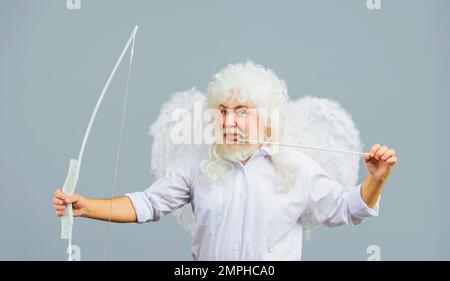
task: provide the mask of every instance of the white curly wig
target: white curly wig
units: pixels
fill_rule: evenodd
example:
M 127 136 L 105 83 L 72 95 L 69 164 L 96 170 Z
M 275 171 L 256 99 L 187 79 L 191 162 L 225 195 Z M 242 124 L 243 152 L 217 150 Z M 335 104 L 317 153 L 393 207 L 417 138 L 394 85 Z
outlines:
M 260 122 L 266 125 L 265 129 L 268 133 L 264 136 L 264 141 L 276 142 L 280 142 L 287 119 L 289 98 L 285 81 L 278 78 L 274 71 L 263 67 L 250 61 L 244 63 L 230 64 L 223 69 L 218 73 L 214 75 L 207 88 L 207 98 L 206 103 L 208 109 L 217 109 L 219 105 L 226 103 L 231 98 L 237 99 L 238 103 L 245 105 L 250 105 L 258 111 Z M 213 143 L 209 146 L 207 158 L 201 162 L 201 171 L 203 175 L 207 180 L 212 181 L 219 179 L 226 171 L 229 164 L 230 157 L 226 155 L 227 151 L 224 144 Z M 271 157 L 279 175 L 279 179 L 278 190 L 289 190 L 295 182 L 297 171 L 297 167 L 289 159 L 286 152 L 279 146 L 270 145 Z M 251 146 L 242 144 L 238 152 L 238 160 L 244 160 L 253 153 L 256 149 L 254 145 Z M 277 115 L 271 115 L 274 111 Z

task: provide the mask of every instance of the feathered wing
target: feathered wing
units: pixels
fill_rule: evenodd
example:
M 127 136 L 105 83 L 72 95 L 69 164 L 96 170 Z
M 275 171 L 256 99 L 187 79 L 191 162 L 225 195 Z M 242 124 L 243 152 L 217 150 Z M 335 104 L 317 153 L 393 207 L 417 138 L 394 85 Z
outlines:
M 201 126 L 196 126 L 193 119 L 194 107 L 198 110 L 204 105 L 205 95 L 193 88 L 192 89 L 174 94 L 168 102 L 163 105 L 160 113 L 156 121 L 151 125 L 149 134 L 153 137 L 153 142 L 151 152 L 151 173 L 158 179 L 164 176 L 166 170 L 171 163 L 192 149 L 195 149 L 195 145 L 189 144 L 178 144 L 173 141 L 172 134 L 180 120 L 172 120 L 176 111 L 181 114 L 185 113 L 189 115 L 192 126 L 190 126 L 191 130 L 191 136 L 198 134 L 202 137 Z M 191 204 L 189 203 L 172 213 L 180 225 L 187 231 L 194 235 L 197 227 L 195 217 L 193 213 Z
M 362 144 L 360 138 L 360 134 L 351 117 L 337 102 L 327 99 L 306 96 L 290 103 L 288 123 L 284 135 L 284 141 L 287 143 L 308 146 L 362 152 Z M 301 149 L 301 152 L 318 163 L 329 176 L 346 188 L 350 188 L 356 185 L 358 180 L 359 166 L 359 156 L 350 154 L 306 149 Z M 309 221 L 304 221 L 305 237 L 308 238 L 312 230 L 321 225 L 315 225 Z
M 349 114 L 336 102 L 331 100 L 306 96 L 289 104 L 289 118 L 283 138 L 283 142 L 293 144 L 353 151 L 363 151 L 358 130 Z M 204 103 L 205 95 L 193 89 L 177 93 L 164 105 L 156 121 L 151 125 L 150 134 L 153 138 L 151 161 L 151 171 L 156 178 L 163 177 L 168 166 L 185 153 L 194 148 L 192 144 L 174 144 L 171 134 L 178 122 L 171 120 L 172 113 L 176 110 L 183 109 L 190 113 L 194 112 L 195 104 Z M 334 152 L 327 152 L 314 150 L 302 149 L 302 153 L 315 161 L 334 179 L 342 185 L 349 188 L 355 186 L 358 180 L 359 162 L 358 156 Z M 173 212 L 177 221 L 187 231 L 193 235 L 198 227 L 190 203 Z M 311 231 L 319 225 L 304 220 L 305 238 L 309 237 Z M 194 130 L 202 130 L 193 126 L 193 133 L 202 133 Z

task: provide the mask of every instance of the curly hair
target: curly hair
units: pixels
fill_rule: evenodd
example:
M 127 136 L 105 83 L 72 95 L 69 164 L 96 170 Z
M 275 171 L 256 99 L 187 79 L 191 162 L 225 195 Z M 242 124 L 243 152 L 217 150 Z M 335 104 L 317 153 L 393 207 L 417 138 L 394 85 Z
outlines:
M 207 95 L 206 102 L 207 108 L 216 108 L 230 99 L 231 95 L 241 104 L 250 104 L 260 112 L 276 112 L 276 120 L 273 120 L 272 115 L 266 114 L 260 114 L 259 117 L 270 133 L 265 135 L 265 141 L 279 142 L 283 133 L 287 118 L 289 98 L 286 83 L 277 76 L 273 70 L 266 68 L 251 61 L 247 61 L 243 63 L 231 64 L 227 66 L 218 73 L 214 75 L 207 88 Z M 200 169 L 205 179 L 209 181 L 214 181 L 218 179 L 226 172 L 228 164 L 226 160 L 243 158 L 251 154 L 252 148 L 242 146 L 236 152 L 238 157 L 230 157 L 222 144 L 212 143 L 209 148 L 209 152 L 206 159 L 202 161 Z M 271 157 L 279 175 L 279 190 L 287 190 L 291 188 L 295 182 L 297 168 L 289 159 L 283 149 L 278 146 L 271 144 Z

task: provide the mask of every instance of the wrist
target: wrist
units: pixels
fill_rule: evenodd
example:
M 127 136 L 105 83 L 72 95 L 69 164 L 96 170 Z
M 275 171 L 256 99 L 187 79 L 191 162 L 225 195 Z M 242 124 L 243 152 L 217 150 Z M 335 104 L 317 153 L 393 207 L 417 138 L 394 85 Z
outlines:
M 81 199 L 80 199 L 82 208 L 81 217 L 88 218 L 90 218 L 92 214 L 92 210 L 90 208 L 92 204 L 91 203 L 92 200 L 88 198 L 84 197 Z
M 368 175 L 368 177 L 367 179 L 371 186 L 377 188 L 381 188 L 386 180 L 384 177 L 377 177 L 373 175 Z
M 361 196 L 363 200 L 369 208 L 374 208 L 378 200 L 383 188 L 383 181 L 379 181 L 373 176 L 369 174 L 366 178 L 361 187 Z

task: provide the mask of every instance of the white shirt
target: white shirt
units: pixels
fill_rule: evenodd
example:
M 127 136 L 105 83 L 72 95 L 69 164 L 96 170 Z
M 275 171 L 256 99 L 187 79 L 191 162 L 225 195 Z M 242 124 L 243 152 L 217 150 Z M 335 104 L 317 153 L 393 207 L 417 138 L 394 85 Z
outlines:
M 199 179 L 199 166 L 205 152 L 188 153 L 170 166 L 163 178 L 157 180 L 144 191 L 126 194 L 130 199 L 136 211 L 138 223 L 157 221 L 164 216 L 188 203 L 192 205 L 198 227 L 191 244 L 191 252 L 194 260 L 301 260 L 302 247 L 303 221 L 307 220 L 317 222 L 327 226 L 349 225 L 358 224 L 366 217 L 378 215 L 379 201 L 373 209 L 369 208 L 362 199 L 360 193 L 361 184 L 347 189 L 331 179 L 316 162 L 302 154 L 300 161 L 302 170 L 294 187 L 289 192 L 275 192 L 275 182 L 277 175 L 268 150 L 263 146 L 255 152 L 246 164 L 234 163 L 228 174 L 218 181 L 208 185 Z

